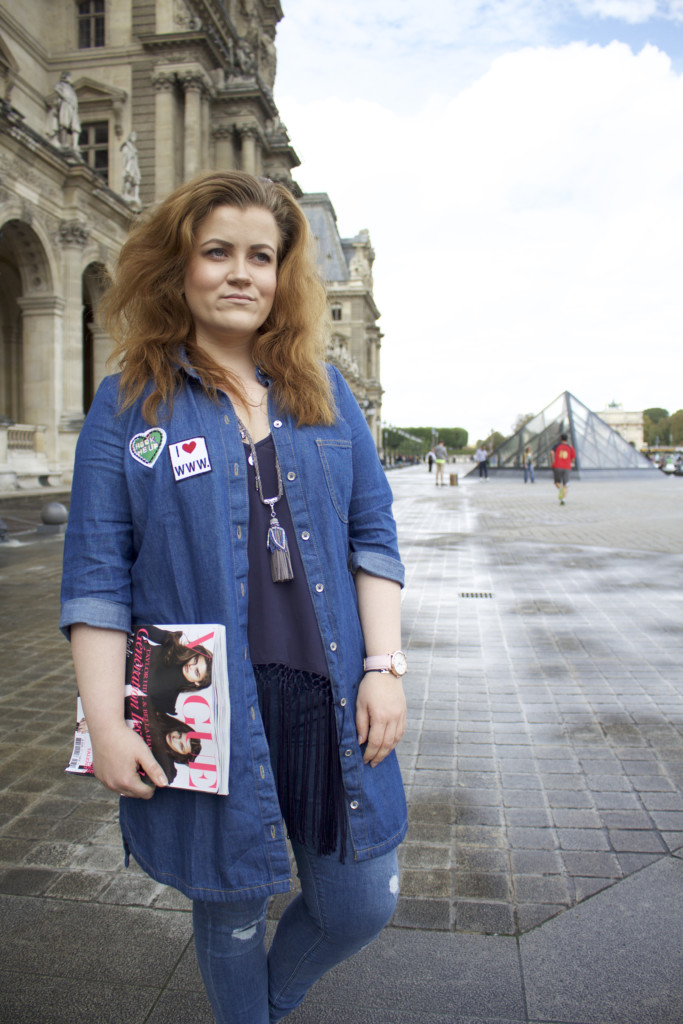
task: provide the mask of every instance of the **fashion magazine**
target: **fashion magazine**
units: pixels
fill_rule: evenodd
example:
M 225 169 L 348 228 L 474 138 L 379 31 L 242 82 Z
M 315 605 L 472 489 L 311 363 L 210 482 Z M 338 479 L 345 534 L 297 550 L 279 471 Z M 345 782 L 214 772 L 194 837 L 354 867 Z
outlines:
M 225 627 L 217 624 L 189 625 L 139 625 L 127 638 L 125 687 L 125 716 L 127 724 L 144 739 L 165 773 L 170 787 L 226 795 L 228 790 L 230 715 Z M 66 772 L 79 775 L 94 775 L 91 742 L 80 696 L 77 702 L 77 723 L 72 755 Z

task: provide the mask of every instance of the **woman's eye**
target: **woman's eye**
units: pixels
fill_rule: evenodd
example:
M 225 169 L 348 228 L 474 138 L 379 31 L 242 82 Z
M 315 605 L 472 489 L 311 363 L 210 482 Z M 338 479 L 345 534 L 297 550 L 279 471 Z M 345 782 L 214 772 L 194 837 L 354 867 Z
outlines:
M 226 253 L 225 249 L 218 247 L 206 251 L 206 255 L 212 258 L 216 258 L 217 259 L 225 257 Z
M 254 254 L 254 258 L 258 263 L 268 264 L 273 260 L 270 254 L 266 252 L 260 252 Z

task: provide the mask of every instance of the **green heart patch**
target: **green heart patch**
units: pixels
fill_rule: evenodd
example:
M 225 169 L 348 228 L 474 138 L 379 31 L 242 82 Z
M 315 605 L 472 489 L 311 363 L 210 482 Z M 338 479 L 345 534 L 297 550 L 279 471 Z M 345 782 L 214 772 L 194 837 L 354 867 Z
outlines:
M 136 434 L 130 439 L 129 450 L 133 458 L 141 464 L 151 468 L 157 460 L 166 443 L 166 432 L 160 428 L 153 428 L 147 431 Z

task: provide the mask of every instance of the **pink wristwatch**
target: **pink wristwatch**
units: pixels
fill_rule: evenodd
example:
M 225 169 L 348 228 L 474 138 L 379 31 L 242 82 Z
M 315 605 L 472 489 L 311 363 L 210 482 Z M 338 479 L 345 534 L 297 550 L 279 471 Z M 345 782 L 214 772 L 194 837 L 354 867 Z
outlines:
M 364 672 L 377 671 L 384 673 L 390 672 L 400 678 L 407 672 L 407 658 L 403 651 L 399 650 L 392 654 L 368 656 L 364 660 Z

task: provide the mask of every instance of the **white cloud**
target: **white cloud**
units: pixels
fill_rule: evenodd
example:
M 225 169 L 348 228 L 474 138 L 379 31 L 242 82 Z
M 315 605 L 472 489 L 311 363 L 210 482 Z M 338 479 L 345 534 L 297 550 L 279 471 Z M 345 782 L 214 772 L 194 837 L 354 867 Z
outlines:
M 683 301 L 680 277 L 683 256 L 683 81 L 662 52 L 649 46 L 636 56 L 622 43 L 601 47 L 577 43 L 560 48 L 528 47 L 495 59 L 487 72 L 451 96 L 435 95 L 417 111 L 389 110 L 386 104 L 357 99 L 278 100 L 303 164 L 297 177 L 305 190 L 329 192 L 345 236 L 369 227 L 376 252 L 375 291 L 385 338 L 382 352 L 385 417 L 399 424 L 463 425 L 475 440 L 493 427 L 507 433 L 519 412 L 538 411 L 565 388 L 596 410 L 614 398 L 632 409 L 662 404 L 673 410 L 683 405 L 679 383 Z
M 574 0 L 578 12 L 584 17 L 614 18 L 632 24 L 643 23 L 654 17 L 659 17 L 676 21 L 683 20 L 683 3 L 679 0 Z

